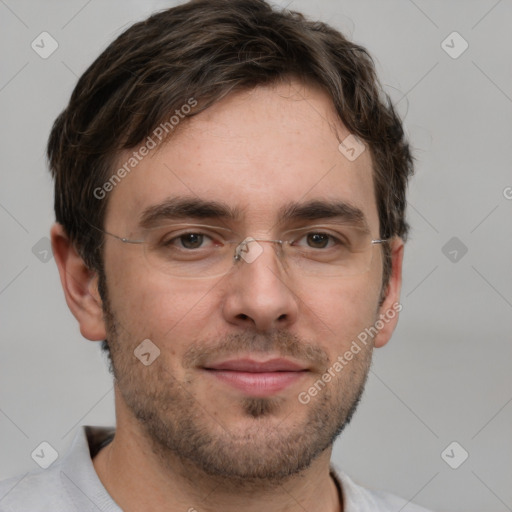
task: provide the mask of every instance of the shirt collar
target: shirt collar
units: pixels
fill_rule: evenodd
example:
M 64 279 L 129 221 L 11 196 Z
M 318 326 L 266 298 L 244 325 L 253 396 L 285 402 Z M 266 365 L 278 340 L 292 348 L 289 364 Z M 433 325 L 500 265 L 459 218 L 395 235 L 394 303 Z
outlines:
M 69 451 L 62 461 L 60 475 L 62 483 L 78 510 L 91 510 L 105 512 L 122 512 L 121 508 L 116 504 L 103 485 L 96 472 L 92 460 L 101 449 L 113 440 L 115 433 L 115 427 L 82 426 L 76 434 Z M 353 500 L 353 493 L 355 486 L 346 475 L 331 465 L 329 472 L 337 488 L 342 512 L 350 512 L 354 509 L 350 505 Z

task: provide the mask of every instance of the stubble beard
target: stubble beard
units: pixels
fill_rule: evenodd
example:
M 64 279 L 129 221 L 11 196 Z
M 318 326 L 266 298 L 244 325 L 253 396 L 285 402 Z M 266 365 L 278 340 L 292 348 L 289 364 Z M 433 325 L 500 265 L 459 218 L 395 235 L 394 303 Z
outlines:
M 351 419 L 361 398 L 371 363 L 371 347 L 364 348 L 352 361 L 307 404 L 301 404 L 296 394 L 259 398 L 246 396 L 239 401 L 240 426 L 224 423 L 222 409 L 217 410 L 214 418 L 208 403 L 204 403 L 186 388 L 193 388 L 193 381 L 179 382 L 163 364 L 165 358 L 159 357 L 149 366 L 145 366 L 132 354 L 137 342 L 120 324 L 113 312 L 104 288 L 103 306 L 114 378 L 124 402 L 139 425 L 161 465 L 171 472 L 176 471 L 176 458 L 181 463 L 183 475 L 199 472 L 234 489 L 270 488 L 279 486 L 311 465 L 325 450 L 329 449 Z M 326 353 L 283 330 L 266 337 L 248 331 L 213 342 L 205 342 L 204 346 L 238 347 L 239 352 L 245 348 L 275 350 L 284 355 L 311 354 L 325 364 L 325 370 L 330 364 Z M 295 400 L 294 412 L 283 418 L 282 409 L 286 400 Z M 189 355 L 200 353 L 202 344 L 198 343 Z M 306 385 L 310 386 L 321 377 L 320 373 Z

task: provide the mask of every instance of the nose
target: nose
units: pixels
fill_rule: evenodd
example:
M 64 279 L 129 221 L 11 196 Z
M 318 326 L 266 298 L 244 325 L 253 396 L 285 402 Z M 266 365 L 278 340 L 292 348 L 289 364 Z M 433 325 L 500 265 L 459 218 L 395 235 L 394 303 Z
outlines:
M 297 320 L 299 307 L 298 297 L 293 288 L 294 284 L 280 263 L 272 243 L 266 243 L 252 239 L 247 242 L 235 253 L 235 266 L 225 279 L 225 298 L 223 306 L 223 314 L 227 322 L 245 328 L 250 328 L 261 332 L 290 327 Z

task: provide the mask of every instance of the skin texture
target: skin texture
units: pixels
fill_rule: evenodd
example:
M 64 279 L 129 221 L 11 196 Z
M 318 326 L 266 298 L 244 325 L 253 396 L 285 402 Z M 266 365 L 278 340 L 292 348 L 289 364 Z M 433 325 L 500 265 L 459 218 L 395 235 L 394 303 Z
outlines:
M 109 339 L 114 364 L 117 430 L 114 441 L 97 455 L 93 462 L 102 483 L 123 510 L 196 510 L 342 511 L 329 470 L 332 443 L 350 417 L 363 391 L 373 348 L 386 345 L 395 327 L 398 315 L 385 324 L 378 334 L 306 405 L 297 400 L 298 394 L 313 385 L 362 332 L 399 301 L 403 244 L 400 239 L 391 240 L 393 268 L 384 303 L 379 308 L 382 274 L 381 248 L 376 245 L 368 272 L 345 278 L 318 278 L 287 271 L 270 244 L 262 244 L 264 251 L 252 264 L 243 262 L 222 278 L 190 280 L 169 277 L 148 264 L 141 245 L 123 244 L 111 236 L 105 239 L 104 254 L 108 300 L 103 303 L 98 292 L 98 276 L 84 265 L 60 225 L 52 227 L 53 247 L 68 305 L 79 322 L 82 335 L 91 340 Z M 334 114 L 332 103 L 322 91 L 295 81 L 234 93 L 198 115 L 184 122 L 165 145 L 150 154 L 110 194 L 104 230 L 123 236 L 135 236 L 141 211 L 172 196 L 218 201 L 238 210 L 239 218 L 221 221 L 245 236 L 270 239 L 280 238 L 278 209 L 292 202 L 339 200 L 362 209 L 374 239 L 379 237 L 379 223 L 373 186 L 370 151 L 365 151 L 352 163 L 339 152 L 338 145 L 349 133 Z M 202 364 L 243 357 L 264 361 L 281 356 L 299 363 L 308 370 L 292 385 L 266 398 L 250 396 L 203 371 Z M 147 337 L 160 349 L 160 357 L 145 367 L 132 352 Z M 121 166 L 128 153 L 119 156 Z

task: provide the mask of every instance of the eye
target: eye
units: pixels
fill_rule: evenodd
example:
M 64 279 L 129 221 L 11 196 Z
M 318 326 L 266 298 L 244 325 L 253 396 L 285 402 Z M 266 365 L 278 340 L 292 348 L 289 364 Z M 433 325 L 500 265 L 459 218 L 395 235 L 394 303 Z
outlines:
M 189 233 L 179 236 L 179 240 L 182 246 L 187 249 L 195 249 L 200 247 L 203 243 L 205 237 L 206 236 L 198 233 Z
M 201 233 L 195 232 L 188 232 L 173 237 L 163 241 L 162 245 L 167 248 L 173 248 L 189 250 L 200 249 L 211 247 L 215 245 L 212 239 L 207 235 Z
M 327 249 L 340 244 L 340 241 L 332 235 L 324 232 L 309 232 L 298 238 L 296 240 L 293 245 L 308 249 Z
M 330 236 L 324 233 L 311 233 L 306 235 L 305 239 L 306 238 L 308 246 L 313 248 L 322 249 L 328 247 L 330 240 Z

